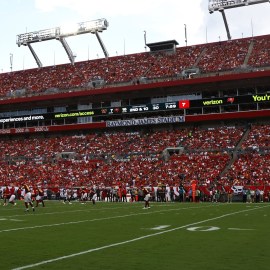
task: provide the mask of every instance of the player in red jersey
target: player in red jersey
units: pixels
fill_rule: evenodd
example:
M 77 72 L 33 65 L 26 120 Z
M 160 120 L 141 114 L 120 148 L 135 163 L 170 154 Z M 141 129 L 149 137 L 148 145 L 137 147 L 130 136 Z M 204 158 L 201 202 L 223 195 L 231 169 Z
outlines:
M 9 203 L 13 205 L 14 206 L 16 206 L 15 200 L 16 196 L 16 194 L 15 196 L 16 191 L 14 186 L 12 186 L 9 190 L 9 195 L 10 195 L 9 199 Z
M 41 187 L 38 187 L 35 192 L 36 196 L 36 207 L 38 207 L 39 203 L 42 203 L 42 206 L 45 207 L 44 198 L 44 192 Z
M 7 201 L 10 197 L 10 193 L 8 185 L 7 184 L 3 190 L 3 198 L 4 202 L 3 206 L 6 206 L 7 205 Z

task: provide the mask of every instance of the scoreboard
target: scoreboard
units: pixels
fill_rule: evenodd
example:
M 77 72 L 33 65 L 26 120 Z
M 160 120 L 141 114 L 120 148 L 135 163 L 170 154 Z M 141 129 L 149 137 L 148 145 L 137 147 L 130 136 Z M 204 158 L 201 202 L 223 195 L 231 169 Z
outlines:
M 178 102 L 173 102 L 157 103 L 153 104 L 137 105 L 132 105 L 121 107 L 116 107 L 100 108 L 84 111 L 77 111 L 66 113 L 61 113 L 53 114 L 53 118 L 55 119 L 71 117 L 93 116 L 119 115 L 128 114 L 134 114 L 152 112 L 158 111 L 175 110 L 179 109 L 179 102 L 177 101 Z

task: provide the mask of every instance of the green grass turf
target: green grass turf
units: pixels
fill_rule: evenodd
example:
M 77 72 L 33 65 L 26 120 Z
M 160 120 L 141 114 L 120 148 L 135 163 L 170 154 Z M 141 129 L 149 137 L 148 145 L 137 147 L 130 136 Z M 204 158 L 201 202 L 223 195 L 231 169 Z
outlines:
M 137 269 L 164 270 L 171 269 L 192 270 L 204 269 L 270 270 L 270 265 L 270 203 L 250 204 L 235 203 L 231 204 L 193 203 L 151 203 L 151 209 L 142 209 L 143 203 L 97 203 L 93 205 L 89 202 L 85 205 L 76 202 L 71 205 L 65 205 L 59 202 L 47 201 L 45 208 L 39 206 L 35 212 L 24 213 L 24 207 L 21 201 L 14 207 L 10 205 L 0 208 L 0 269 L 67 269 L 120 270 L 124 269 L 133 270 Z M 157 230 L 152 229 L 163 225 L 168 227 Z M 209 230 L 215 226 L 217 230 Z

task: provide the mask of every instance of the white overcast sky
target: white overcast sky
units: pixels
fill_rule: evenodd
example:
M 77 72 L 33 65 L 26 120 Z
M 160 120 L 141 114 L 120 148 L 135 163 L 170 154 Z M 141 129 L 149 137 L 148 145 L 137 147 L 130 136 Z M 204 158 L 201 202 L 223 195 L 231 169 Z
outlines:
M 147 43 L 176 39 L 180 46 L 185 46 L 185 29 L 184 24 L 186 24 L 188 45 L 192 45 L 221 40 L 226 40 L 227 36 L 221 13 L 208 14 L 208 0 L 78 0 L 0 0 L 0 16 L 1 20 L 0 29 L 1 33 L 0 72 L 10 72 L 12 63 L 12 71 L 38 67 L 28 48 L 24 46 L 18 47 L 16 43 L 16 34 L 35 31 L 103 18 L 107 19 L 109 23 L 109 28 L 100 35 L 110 56 L 144 52 L 144 31 L 146 31 Z M 226 14 L 232 38 L 237 38 L 261 35 L 270 34 L 270 3 L 265 3 L 256 5 L 227 10 Z M 95 36 L 91 34 L 86 34 L 66 39 L 73 52 L 77 55 L 75 62 L 89 59 L 102 58 L 104 55 Z M 52 41 L 31 44 L 44 66 L 58 64 L 69 63 L 69 60 L 60 42 L 52 39 Z M 14 56 L 11 62 L 10 55 Z

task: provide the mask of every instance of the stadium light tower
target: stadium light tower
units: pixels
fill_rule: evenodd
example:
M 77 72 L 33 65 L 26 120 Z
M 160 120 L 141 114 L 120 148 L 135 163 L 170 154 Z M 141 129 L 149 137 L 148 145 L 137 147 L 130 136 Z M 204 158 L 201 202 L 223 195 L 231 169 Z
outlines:
M 10 53 L 10 69 L 12 73 L 13 65 L 13 55 L 14 54 Z
M 185 43 L 187 47 L 187 27 L 185 23 L 184 25 L 185 39 Z
M 230 32 L 225 13 L 225 9 L 228 9 L 233 8 L 246 6 L 255 4 L 259 4 L 263 3 L 270 2 L 270 0 L 209 0 L 209 6 L 208 4 L 209 13 L 211 14 L 216 11 L 217 11 L 221 12 L 226 30 L 228 39 L 230 40 L 231 38 Z
M 42 63 L 35 52 L 31 44 L 33 43 L 51 40 L 55 39 L 60 41 L 64 48 L 66 52 L 71 63 L 74 64 L 74 60 L 76 56 L 72 51 L 69 46 L 65 38 L 82 34 L 90 33 L 95 34 L 99 42 L 104 54 L 107 59 L 108 53 L 104 44 L 100 37 L 99 33 L 103 32 L 109 25 L 107 20 L 105 18 L 91 21 L 83 22 L 77 24 L 72 27 L 67 28 L 63 27 L 59 27 L 48 29 L 31 32 L 26 33 L 17 35 L 16 43 L 20 47 L 21 45 L 28 46 L 38 66 L 38 67 L 42 67 Z
M 146 41 L 146 31 L 144 29 L 144 38 L 145 50 L 146 52 L 147 47 L 146 46 L 147 42 Z

